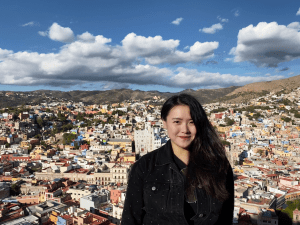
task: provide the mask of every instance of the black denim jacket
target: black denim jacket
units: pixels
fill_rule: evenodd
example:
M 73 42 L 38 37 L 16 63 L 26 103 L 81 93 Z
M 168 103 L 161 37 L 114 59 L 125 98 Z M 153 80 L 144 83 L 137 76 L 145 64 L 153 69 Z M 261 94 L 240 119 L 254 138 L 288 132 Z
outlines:
M 150 224 L 155 225 L 188 225 L 184 215 L 184 178 L 173 161 L 172 148 L 169 140 L 164 146 L 140 158 L 133 166 L 130 173 L 121 223 L 123 225 L 133 225 L 142 224 L 146 225 Z M 204 225 L 221 224 L 223 225 L 232 224 L 234 204 L 234 185 L 232 169 L 231 166 L 228 171 L 226 186 L 230 196 L 224 203 L 206 194 L 200 187 L 197 192 L 197 205 L 198 209 L 196 214 L 192 219 L 195 225 Z

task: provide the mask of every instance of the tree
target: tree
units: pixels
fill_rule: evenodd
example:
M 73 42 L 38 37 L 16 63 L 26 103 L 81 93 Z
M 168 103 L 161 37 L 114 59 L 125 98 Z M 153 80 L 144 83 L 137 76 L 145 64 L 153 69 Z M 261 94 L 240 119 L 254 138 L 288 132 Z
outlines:
M 282 116 L 281 119 L 282 120 L 286 122 L 290 122 L 291 120 L 291 118 Z
M 65 122 L 66 120 L 66 119 L 65 115 L 60 112 L 62 111 L 59 111 L 58 114 L 58 118 L 61 122 Z
M 77 136 L 78 135 L 71 133 L 64 133 L 63 136 L 63 143 L 66 144 L 70 144 L 74 138 L 75 139 Z
M 43 127 L 43 119 L 40 117 L 38 117 L 37 120 L 38 125 L 41 127 Z
M 227 141 L 223 140 L 221 140 L 221 141 L 224 146 L 228 145 L 226 146 L 230 146 L 231 143 Z
M 15 183 L 11 185 L 11 189 L 10 192 L 11 190 L 11 195 L 15 196 L 20 194 L 20 186 L 17 184 Z
M 230 117 L 226 117 L 225 120 L 227 126 L 231 126 L 236 122 L 234 120 L 229 118 Z

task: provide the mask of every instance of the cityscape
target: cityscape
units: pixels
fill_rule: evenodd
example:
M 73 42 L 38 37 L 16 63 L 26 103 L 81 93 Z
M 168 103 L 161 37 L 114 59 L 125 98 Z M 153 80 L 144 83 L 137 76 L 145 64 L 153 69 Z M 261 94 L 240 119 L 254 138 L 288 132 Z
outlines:
M 159 112 L 165 99 L 155 96 L 148 100 L 128 100 L 118 103 L 98 105 L 87 105 L 81 102 L 50 100 L 40 104 L 24 104 L 17 107 L 2 108 L 0 112 L 1 128 L 0 145 L 1 149 L 0 168 L 1 224 L 120 224 L 130 168 L 140 157 L 164 145 L 168 140 L 167 132 L 163 127 Z M 300 128 L 300 87 L 288 93 L 281 91 L 276 93 L 272 92 L 245 103 L 228 103 L 216 102 L 203 105 L 210 121 L 219 134 L 234 174 L 235 203 L 233 224 L 287 224 L 299 222 L 299 200 L 291 204 L 300 196 L 300 154 L 299 134 Z M 17 94 L 10 91 L 9 95 Z
M 227 204 L 215 204 L 213 197 L 223 201 L 228 196 L 225 190 L 232 196 L 227 180 L 232 180 L 231 170 L 221 171 L 228 167 L 227 158 L 231 166 L 234 180 L 234 208 L 232 224 L 243 225 L 281 225 L 300 224 L 300 4 L 296 1 L 266 0 L 262 1 L 182 0 L 149 1 L 95 0 L 86 1 L 74 0 L 30 1 L 11 0 L 1 2 L 0 29 L 0 225 L 26 225 L 30 224 L 49 225 L 121 225 L 123 212 L 142 215 L 146 212 L 143 223 L 151 223 L 161 215 L 164 222 L 192 224 L 220 222 L 226 217 L 231 222 L 231 215 L 225 209 L 230 209 Z M 194 160 L 186 170 L 181 163 L 188 165 L 178 158 L 177 175 L 181 175 L 181 193 L 175 188 L 169 188 L 184 201 L 165 195 L 170 201 L 170 217 L 165 216 L 165 212 L 148 212 L 153 209 L 165 211 L 151 193 L 164 192 L 172 185 L 167 177 L 161 184 L 152 186 L 140 177 L 146 170 L 135 170 L 144 159 L 149 159 L 156 149 L 174 142 L 161 117 L 161 106 L 172 96 L 183 92 L 194 97 L 201 103 L 212 126 L 209 132 L 214 128 L 222 144 L 214 137 L 218 146 L 207 161 L 205 157 L 185 158 Z M 178 138 L 191 142 L 177 150 L 206 149 L 205 144 L 206 137 L 199 141 L 196 135 L 185 135 Z M 147 184 L 141 193 L 141 182 L 138 189 L 131 189 L 133 170 L 138 174 L 137 179 Z M 196 133 L 200 134 L 197 119 L 188 117 L 185 109 L 185 118 Z M 143 198 L 144 204 L 138 199 L 127 208 L 126 194 L 131 197 L 136 193 Z M 177 221 L 173 205 L 185 203 Z M 219 171 L 214 180 L 203 171 L 214 171 L 216 167 Z M 225 160 L 224 164 L 208 163 L 219 156 Z M 202 197 L 195 200 L 195 193 L 204 191 Z M 227 174 L 226 186 L 219 174 Z M 157 205 L 146 204 L 146 196 Z M 173 146 L 173 157 L 177 149 Z M 202 211 L 201 207 L 211 212 Z

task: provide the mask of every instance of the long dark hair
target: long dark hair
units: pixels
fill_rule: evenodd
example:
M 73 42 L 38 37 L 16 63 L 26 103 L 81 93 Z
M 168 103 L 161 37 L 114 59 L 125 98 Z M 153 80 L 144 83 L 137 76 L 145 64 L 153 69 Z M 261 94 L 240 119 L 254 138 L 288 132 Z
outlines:
M 191 117 L 196 127 L 196 135 L 194 140 L 189 149 L 190 151 L 189 163 L 187 167 L 187 172 L 186 176 L 188 185 L 186 189 L 188 192 L 195 189 L 191 187 L 201 186 L 206 192 L 208 194 L 222 201 L 228 198 L 229 193 L 226 189 L 226 177 L 229 165 L 224 148 L 219 138 L 217 133 L 209 121 L 205 112 L 201 105 L 193 96 L 186 94 L 181 94 L 170 97 L 164 104 L 161 111 L 161 117 L 165 122 L 170 111 L 174 106 L 181 105 L 189 105 Z

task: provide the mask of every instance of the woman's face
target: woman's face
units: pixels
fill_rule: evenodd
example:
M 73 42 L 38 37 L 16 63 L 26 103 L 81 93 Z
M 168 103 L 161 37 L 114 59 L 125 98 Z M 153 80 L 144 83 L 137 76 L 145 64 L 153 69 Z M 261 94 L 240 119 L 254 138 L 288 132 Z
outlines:
M 168 115 L 166 121 L 163 121 L 163 126 L 167 129 L 169 137 L 170 138 L 173 145 L 175 144 L 177 148 L 178 147 L 182 149 L 188 150 L 189 147 L 193 141 L 195 137 L 196 133 L 196 128 L 194 124 L 190 114 L 190 110 L 189 106 L 185 105 L 178 105 L 176 106 L 175 106 L 170 110 Z

